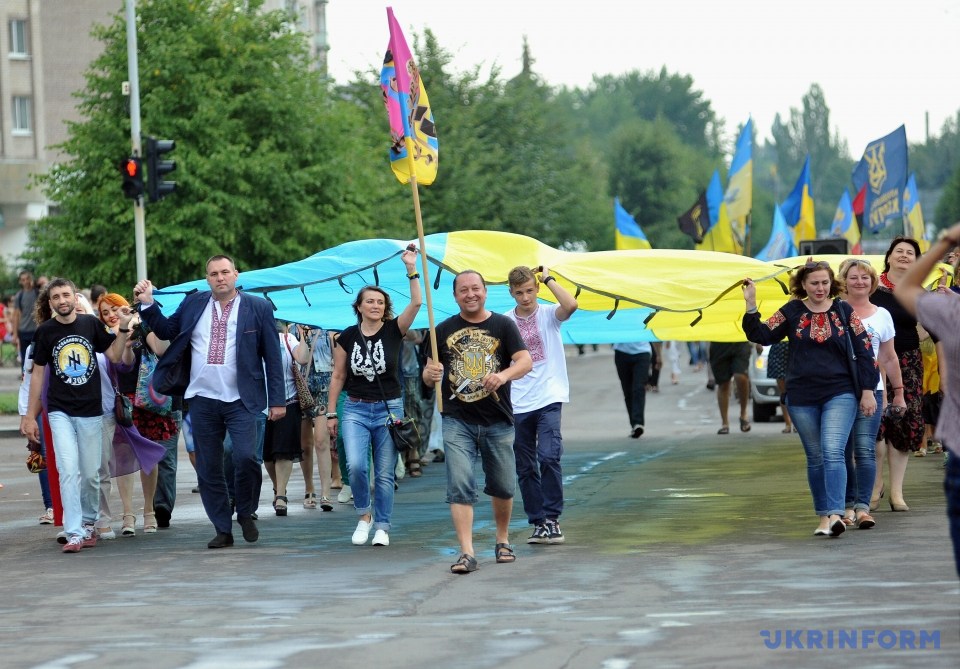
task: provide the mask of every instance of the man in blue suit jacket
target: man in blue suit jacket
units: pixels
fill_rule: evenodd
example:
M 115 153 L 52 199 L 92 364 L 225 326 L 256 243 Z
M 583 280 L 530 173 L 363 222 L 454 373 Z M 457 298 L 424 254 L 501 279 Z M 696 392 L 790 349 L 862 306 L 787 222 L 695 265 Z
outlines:
M 256 417 L 270 404 L 268 420 L 278 420 L 285 415 L 284 371 L 271 305 L 262 298 L 239 292 L 236 288 L 238 273 L 231 258 L 217 254 L 206 263 L 206 278 L 211 290 L 190 294 L 169 319 L 153 306 L 152 283 L 148 280 L 140 280 L 134 288 L 134 297 L 141 306 L 141 315 L 158 337 L 172 342 L 159 361 L 154 376 L 154 387 L 167 394 L 180 394 L 188 401 L 196 450 L 196 465 L 202 503 L 218 534 L 208 544 L 209 549 L 233 546 L 232 511 L 223 468 L 223 442 L 227 432 L 232 438 L 237 519 L 246 541 L 255 542 L 259 535 L 253 515 L 257 508 L 262 482 L 261 464 L 257 456 Z

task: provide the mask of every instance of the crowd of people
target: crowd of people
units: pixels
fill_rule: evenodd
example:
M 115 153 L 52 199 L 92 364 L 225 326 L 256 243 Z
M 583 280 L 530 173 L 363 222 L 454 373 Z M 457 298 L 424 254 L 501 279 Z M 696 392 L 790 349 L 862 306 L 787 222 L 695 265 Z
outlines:
M 446 499 L 460 549 L 450 572 L 465 575 L 478 569 L 474 539 L 474 507 L 479 499 L 477 464 L 484 470 L 483 491 L 492 501 L 495 562 L 505 564 L 517 560 L 508 532 L 518 487 L 534 544 L 564 543 L 561 408 L 570 398 L 560 327 L 577 311 L 577 301 L 544 267 L 512 269 L 507 280 L 516 306 L 504 315 L 486 309 L 486 283 L 478 271 L 457 273 L 452 286 L 459 312 L 438 325 L 432 338 L 411 328 L 422 303 L 415 247 L 400 256 L 410 285 L 410 301 L 400 308 L 380 286 L 364 286 L 352 304 L 358 323 L 339 332 L 275 321 L 270 302 L 237 289 L 238 270 L 229 256 L 216 255 L 205 264 L 209 290 L 187 295 L 174 313 L 165 316 L 155 304 L 150 280 L 137 282 L 132 301 L 97 286 L 89 303 L 68 279 L 57 278 L 39 287 L 29 272 L 22 272 L 7 327 L 24 363 L 21 432 L 44 452 L 53 442 L 64 529 L 58 536 L 63 552 L 74 553 L 116 536 L 110 490 L 115 480 L 122 508 L 120 536 L 135 536 L 137 516 L 132 505 L 134 476 L 138 471 L 143 499 L 141 531 L 148 534 L 170 525 L 176 499 L 177 447 L 186 424 L 201 502 L 215 531 L 209 549 L 232 546 L 234 518 L 246 542 L 258 541 L 258 505 L 265 468 L 272 484 L 274 514 L 286 516 L 293 463 L 300 463 L 305 489 L 304 508 L 332 510 L 331 491 L 341 485 L 340 502 L 352 501 L 359 521 L 349 540 L 356 545 L 389 546 L 394 494 L 400 474 L 418 478 L 423 464 L 443 458 L 447 475 Z M 790 274 L 790 299 L 771 314 L 759 314 L 753 280 L 743 280 L 743 330 L 750 343 L 771 347 L 770 371 L 781 387 L 786 432 L 797 431 L 804 450 L 818 536 L 838 537 L 849 527 L 868 530 L 878 524 L 871 514 L 885 495 L 892 511 L 909 511 L 902 489 L 910 455 L 957 447 L 948 437 L 960 411 L 956 346 L 948 334 L 960 303 L 945 285 L 930 293 L 921 282 L 960 240 L 960 226 L 953 227 L 923 256 L 916 240 L 899 237 L 891 242 L 879 275 L 868 262 L 851 257 L 835 273 L 830 263 L 811 259 Z M 666 361 L 674 384 L 680 377 L 680 344 L 638 341 L 614 345 L 614 359 L 634 440 L 646 432 L 645 395 Z M 722 434 L 730 434 L 728 407 L 734 385 L 740 402 L 739 432 L 751 431 L 747 410 L 749 342 L 690 346 L 691 365 L 706 366 L 717 389 Z M 954 456 L 948 460 L 946 486 L 954 545 L 960 545 L 960 469 Z M 420 442 L 412 448 L 395 435 L 407 414 L 418 424 Z M 55 521 L 48 481 L 41 475 L 45 525 Z M 442 434 L 442 454 L 433 456 L 430 432 Z M 545 290 L 553 295 L 551 304 L 537 299 Z

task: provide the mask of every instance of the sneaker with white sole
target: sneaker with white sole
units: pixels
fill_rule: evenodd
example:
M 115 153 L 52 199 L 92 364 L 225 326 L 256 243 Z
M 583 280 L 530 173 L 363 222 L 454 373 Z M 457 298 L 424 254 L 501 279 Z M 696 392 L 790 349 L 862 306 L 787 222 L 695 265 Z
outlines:
M 71 537 L 65 544 L 62 549 L 62 552 L 67 553 L 79 553 L 82 549 L 84 540 L 80 537 Z
M 363 545 L 367 542 L 372 525 L 372 522 L 365 521 L 361 519 L 358 524 L 352 536 L 352 543 L 355 545 Z
M 549 531 L 547 527 L 544 523 L 539 523 L 534 526 L 533 532 L 526 542 L 529 544 L 549 544 Z
M 98 528 L 96 530 L 97 538 L 103 540 L 109 540 L 116 539 L 116 534 L 112 527 L 108 527 Z
M 565 542 L 565 538 L 561 530 L 557 520 L 548 519 L 545 523 L 545 526 L 548 531 L 548 544 L 560 544 Z
M 47 508 L 43 514 L 39 518 L 39 524 L 54 524 L 54 512 L 52 508 Z
M 84 525 L 84 535 L 82 541 L 83 548 L 90 548 L 96 546 L 97 538 L 97 533 L 93 525 Z
M 337 501 L 342 504 L 348 504 L 353 498 L 351 487 L 348 485 L 344 484 L 340 492 L 337 497 Z
M 389 536 L 387 532 L 381 529 L 377 529 L 375 533 L 372 543 L 373 546 L 389 546 Z
M 66 531 L 60 531 L 56 536 L 56 540 L 59 544 L 63 545 L 68 543 L 69 537 Z

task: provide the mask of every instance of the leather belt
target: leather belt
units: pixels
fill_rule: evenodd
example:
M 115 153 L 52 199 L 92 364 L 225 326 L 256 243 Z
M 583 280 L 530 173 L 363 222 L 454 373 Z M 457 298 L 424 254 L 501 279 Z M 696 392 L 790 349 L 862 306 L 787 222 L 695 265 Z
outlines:
M 368 403 L 378 403 L 382 400 L 366 399 L 348 396 L 348 400 L 353 402 Z

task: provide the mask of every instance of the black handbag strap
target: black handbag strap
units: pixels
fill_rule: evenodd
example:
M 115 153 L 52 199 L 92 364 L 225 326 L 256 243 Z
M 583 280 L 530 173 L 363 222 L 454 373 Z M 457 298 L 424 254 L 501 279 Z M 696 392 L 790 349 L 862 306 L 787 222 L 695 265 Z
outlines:
M 835 302 L 838 312 L 840 320 L 844 327 L 845 331 L 849 365 L 851 374 L 854 384 L 856 393 L 860 393 L 860 387 L 859 376 L 857 368 L 857 360 L 856 349 L 853 343 L 851 331 L 849 324 L 849 319 L 847 318 L 843 308 L 844 302 L 836 298 Z
M 378 375 L 374 369 L 374 377 L 380 390 L 381 400 L 387 410 L 390 422 L 394 422 L 398 419 L 393 414 L 389 407 L 379 374 Z M 357 328 L 358 334 L 363 342 L 367 354 L 372 355 L 372 351 L 369 343 L 362 332 L 361 325 L 359 322 Z

